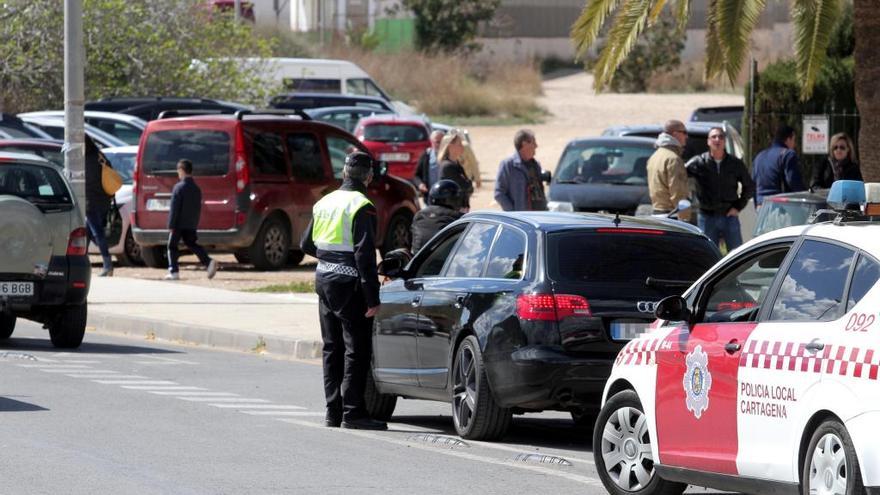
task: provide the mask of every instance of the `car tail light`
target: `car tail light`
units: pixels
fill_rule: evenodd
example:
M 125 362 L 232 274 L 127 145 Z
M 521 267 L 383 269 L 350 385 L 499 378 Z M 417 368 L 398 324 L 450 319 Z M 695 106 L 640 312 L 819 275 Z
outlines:
M 523 294 L 517 298 L 517 314 L 521 319 L 530 320 L 559 321 L 570 316 L 591 316 L 590 306 L 586 298 L 577 295 L 559 294 Z
M 234 162 L 236 177 L 236 192 L 240 193 L 244 192 L 249 183 L 249 170 L 245 148 L 244 138 L 244 134 L 241 127 L 238 127 L 236 134 L 236 142 L 235 147 Z
M 238 225 L 242 225 L 245 223 L 246 219 L 246 215 L 244 212 L 238 211 L 235 214 L 235 223 L 238 227 Z
M 68 245 L 66 253 L 69 256 L 82 256 L 87 254 L 88 242 L 88 238 L 86 228 L 81 227 L 74 230 L 70 233 Z

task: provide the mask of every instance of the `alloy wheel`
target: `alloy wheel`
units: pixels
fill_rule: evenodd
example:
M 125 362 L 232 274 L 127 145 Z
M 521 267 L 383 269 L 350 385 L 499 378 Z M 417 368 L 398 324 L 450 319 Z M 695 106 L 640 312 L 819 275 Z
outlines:
M 457 366 L 454 372 L 453 407 L 454 419 L 460 430 L 467 429 L 473 419 L 477 402 L 477 373 L 473 351 L 468 345 L 462 345 L 459 350 L 459 355 L 457 361 Z
M 266 259 L 273 265 L 278 265 L 286 260 L 287 253 L 285 247 L 285 234 L 279 226 L 273 226 L 266 232 L 264 245 L 265 255 Z
M 833 433 L 828 433 L 821 437 L 814 450 L 810 462 L 809 483 L 810 493 L 818 495 L 845 495 L 847 486 L 847 467 L 845 450 L 841 439 Z
M 134 264 L 142 263 L 141 246 L 135 242 L 131 233 L 130 232 L 126 234 L 124 249 L 126 254 L 129 259 Z
M 602 435 L 602 445 L 601 449 L 606 471 L 612 480 L 623 490 L 632 492 L 644 489 L 655 476 L 654 464 L 646 416 L 638 409 L 631 407 L 621 407 L 612 414 L 605 423 Z

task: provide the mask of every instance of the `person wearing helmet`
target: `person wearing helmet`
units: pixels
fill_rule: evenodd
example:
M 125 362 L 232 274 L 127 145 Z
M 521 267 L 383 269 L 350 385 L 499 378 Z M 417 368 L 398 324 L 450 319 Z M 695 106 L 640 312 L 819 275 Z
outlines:
M 301 241 L 302 251 L 318 259 L 315 288 L 319 298 L 319 317 L 323 343 L 323 367 L 326 407 L 325 426 L 377 430 L 387 430 L 387 423 L 370 418 L 365 407 L 364 398 L 367 375 L 370 371 L 372 321 L 380 306 L 375 244 L 376 209 L 366 195 L 367 187 L 373 176 L 373 160 L 368 154 L 357 151 L 346 157 L 343 173 L 344 179 L 340 188 L 324 197 L 313 206 L 312 219 Z
M 462 216 L 461 210 L 464 198 L 460 187 L 454 180 L 442 179 L 431 186 L 428 199 L 429 205 L 416 213 L 411 227 L 412 235 L 412 252 L 415 253 L 438 232 L 447 225 L 453 222 Z

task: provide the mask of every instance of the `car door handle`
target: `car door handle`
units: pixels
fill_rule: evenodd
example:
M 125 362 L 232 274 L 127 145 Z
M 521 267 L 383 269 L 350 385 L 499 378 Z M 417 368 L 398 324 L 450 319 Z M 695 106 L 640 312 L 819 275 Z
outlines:
M 732 341 L 728 343 L 727 343 L 724 348 L 727 353 L 732 354 L 741 350 L 742 346 L 738 342 Z
M 412 299 L 411 304 L 412 307 L 418 307 L 420 304 L 421 300 L 421 296 L 417 296 Z
M 824 343 L 822 343 L 816 340 L 813 340 L 805 345 L 805 349 L 811 352 L 817 352 L 824 349 Z
M 456 296 L 456 301 L 454 305 L 455 308 L 458 309 L 462 308 L 464 304 L 466 297 L 465 295 L 460 295 Z

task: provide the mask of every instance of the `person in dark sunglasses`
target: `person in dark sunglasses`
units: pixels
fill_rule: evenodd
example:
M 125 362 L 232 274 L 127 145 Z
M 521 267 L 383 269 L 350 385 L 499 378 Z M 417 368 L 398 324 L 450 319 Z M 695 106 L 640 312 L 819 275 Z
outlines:
M 837 180 L 863 180 L 859 165 L 855 158 L 855 152 L 852 139 L 845 133 L 838 133 L 831 137 L 828 158 L 816 166 L 813 172 L 810 190 L 830 188 L 833 182 Z

